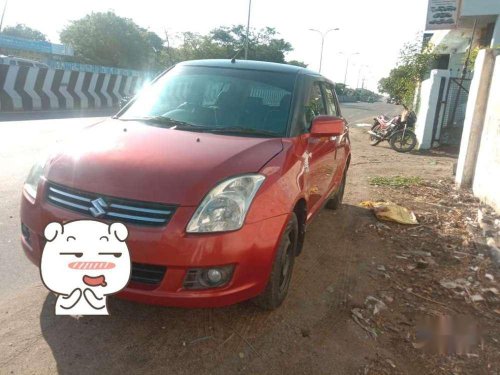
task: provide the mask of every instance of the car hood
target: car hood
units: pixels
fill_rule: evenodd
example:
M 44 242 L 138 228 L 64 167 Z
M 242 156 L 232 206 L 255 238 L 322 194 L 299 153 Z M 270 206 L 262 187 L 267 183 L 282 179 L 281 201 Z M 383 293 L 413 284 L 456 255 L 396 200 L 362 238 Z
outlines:
M 85 129 L 72 140 L 65 143 L 60 151 L 51 156 L 46 172 L 46 177 L 50 181 L 81 190 L 116 197 L 188 206 L 198 205 L 205 194 L 220 181 L 235 175 L 258 172 L 267 162 L 281 151 L 283 147 L 280 138 L 260 138 L 233 136 L 166 129 L 148 125 L 141 122 L 115 120 L 111 119 Z

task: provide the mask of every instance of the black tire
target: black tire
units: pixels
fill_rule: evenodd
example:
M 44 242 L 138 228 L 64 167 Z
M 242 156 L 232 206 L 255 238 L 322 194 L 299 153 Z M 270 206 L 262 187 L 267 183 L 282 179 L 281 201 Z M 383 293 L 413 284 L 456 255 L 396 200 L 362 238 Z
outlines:
M 261 308 L 267 310 L 273 310 L 279 307 L 285 299 L 288 292 L 298 245 L 298 233 L 299 233 L 297 216 L 293 212 L 281 238 L 279 247 L 276 253 L 268 283 L 263 293 L 253 299 L 254 303 Z
M 369 136 L 370 144 L 371 146 L 375 146 L 379 144 L 382 140 L 372 135 Z M 372 126 L 371 131 L 377 132 L 380 126 L 381 125 L 377 122 Z
M 347 173 L 345 171 L 340 185 L 338 190 L 337 191 L 327 202 L 325 206 L 327 208 L 332 210 L 336 210 L 340 208 L 342 204 L 345 189 Z
M 406 129 L 407 130 L 400 130 L 394 133 L 391 137 L 389 142 L 392 149 L 398 152 L 404 153 L 412 151 L 415 147 L 417 143 L 416 135 L 410 130 Z M 403 132 L 404 134 L 404 140 L 403 137 Z

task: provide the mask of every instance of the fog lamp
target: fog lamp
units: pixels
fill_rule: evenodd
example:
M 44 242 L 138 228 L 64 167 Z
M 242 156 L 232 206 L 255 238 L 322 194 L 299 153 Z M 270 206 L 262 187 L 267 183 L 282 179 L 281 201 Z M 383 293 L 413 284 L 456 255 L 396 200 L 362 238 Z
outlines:
M 233 273 L 234 265 L 228 265 L 230 266 L 225 266 L 205 268 L 197 268 L 189 269 L 186 274 L 183 285 L 185 289 L 206 289 L 220 287 L 226 285 L 231 279 Z
M 207 273 L 207 277 L 209 282 L 215 284 L 216 284 L 220 282 L 222 278 L 222 274 L 220 270 L 216 269 L 209 269 Z

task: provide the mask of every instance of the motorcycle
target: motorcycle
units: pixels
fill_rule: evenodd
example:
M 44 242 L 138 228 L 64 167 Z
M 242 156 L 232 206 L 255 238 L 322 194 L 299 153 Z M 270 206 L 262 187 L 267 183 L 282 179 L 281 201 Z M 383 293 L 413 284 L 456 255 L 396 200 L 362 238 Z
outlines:
M 405 109 L 402 114 L 391 119 L 384 115 L 380 115 L 375 118 L 371 130 L 367 132 L 370 136 L 370 145 L 375 146 L 383 141 L 388 141 L 392 149 L 398 152 L 409 152 L 414 149 L 417 143 L 416 135 L 412 130 L 414 127 L 417 119 L 416 114 L 405 107 Z

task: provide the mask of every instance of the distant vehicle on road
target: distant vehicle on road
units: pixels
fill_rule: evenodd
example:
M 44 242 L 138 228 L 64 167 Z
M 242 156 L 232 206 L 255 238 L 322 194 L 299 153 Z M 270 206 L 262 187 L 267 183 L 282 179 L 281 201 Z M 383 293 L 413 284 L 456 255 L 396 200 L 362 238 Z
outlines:
M 48 65 L 37 61 L 18 57 L 12 56 L 10 56 L 0 55 L 0 64 L 29 67 L 48 68 Z
M 227 305 L 250 299 L 263 308 L 276 309 L 287 295 L 296 256 L 301 252 L 307 225 L 323 207 L 337 209 L 342 203 L 351 153 L 348 128 L 340 110 L 333 83 L 319 74 L 296 66 L 261 62 L 226 60 L 203 60 L 181 63 L 165 72 L 133 99 L 113 118 L 85 129 L 76 139 L 48 158 L 35 164 L 24 184 L 21 207 L 22 246 L 29 259 L 38 266 L 44 242 L 43 231 L 48 223 L 93 218 L 106 222 L 119 221 L 127 225 L 129 233 L 127 244 L 131 254 L 132 272 L 129 284 L 118 296 L 139 302 L 188 307 L 211 307 Z M 106 253 L 87 259 L 77 251 L 68 255 L 68 263 L 79 256 L 79 261 L 113 262 L 113 254 Z M 99 270 L 78 269 L 82 277 L 99 278 Z

